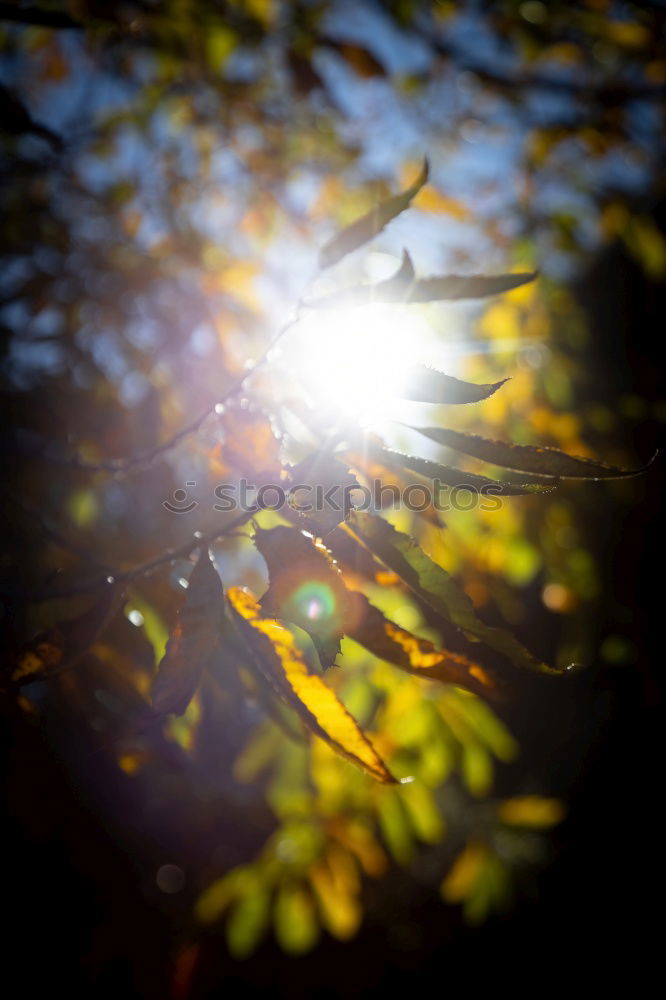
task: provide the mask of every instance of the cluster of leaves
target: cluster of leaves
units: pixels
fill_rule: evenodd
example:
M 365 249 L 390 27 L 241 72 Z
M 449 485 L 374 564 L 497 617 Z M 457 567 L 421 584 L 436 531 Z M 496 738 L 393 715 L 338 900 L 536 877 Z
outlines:
M 360 875 L 379 876 L 386 868 L 385 848 L 399 865 L 411 861 L 414 841 L 438 844 L 445 830 L 447 801 L 437 792 L 456 766 L 472 795 L 489 792 L 493 758 L 509 761 L 517 751 L 512 737 L 484 702 L 504 698 L 510 686 L 507 664 L 529 671 L 559 673 L 529 652 L 507 629 L 486 624 L 461 586 L 411 538 L 379 514 L 343 509 L 338 513 L 303 513 L 284 507 L 278 516 L 255 508 L 251 537 L 268 570 L 269 586 L 259 600 L 246 587 L 227 587 L 210 556 L 208 544 L 229 532 L 228 524 L 174 552 L 84 587 L 106 591 L 89 611 L 36 637 L 18 654 L 10 680 L 19 687 L 64 674 L 104 639 L 106 626 L 124 600 L 124 586 L 194 550 L 199 552 L 156 673 L 139 688 L 120 765 L 132 772 L 140 765 L 135 744 L 141 733 L 204 702 L 209 684 L 239 690 L 262 706 L 268 716 L 235 761 L 234 777 L 241 782 L 267 779 L 266 794 L 280 825 L 256 860 L 234 868 L 205 889 L 197 905 L 198 918 L 209 923 L 228 913 L 227 938 L 231 952 L 242 957 L 255 947 L 273 915 L 277 937 L 286 952 L 300 953 L 315 944 L 320 924 L 341 940 L 355 934 L 362 916 Z M 505 496 L 548 494 L 562 478 L 587 479 L 620 478 L 637 474 L 554 449 L 504 443 L 443 427 L 423 427 L 418 431 L 438 444 L 524 476 L 520 483 L 498 480 L 393 451 L 353 430 L 354 447 L 381 468 L 479 492 L 491 485 Z M 485 839 L 469 843 L 442 882 L 443 898 L 464 904 L 469 920 L 476 921 L 506 902 L 509 868 L 492 849 L 493 836 L 503 826 L 544 827 L 559 820 L 560 806 L 539 798 L 506 800 L 487 813 Z M 346 440 L 333 453 L 326 442 L 295 466 L 276 464 L 275 440 L 269 420 L 254 412 L 240 429 L 232 408 L 222 419 L 227 433 L 218 456 L 230 466 L 247 467 L 245 456 L 251 453 L 254 472 L 299 482 L 309 469 L 312 479 L 348 489 L 364 466 L 345 459 Z M 397 277 L 372 287 L 338 294 L 347 301 L 394 301 L 398 286 L 406 302 L 492 295 L 533 281 L 534 274 L 416 279 L 407 253 Z M 427 162 L 416 182 L 337 234 L 320 252 L 320 266 L 329 267 L 368 242 L 409 205 L 428 178 Z M 430 404 L 464 405 L 490 398 L 505 382 L 478 386 L 426 367 L 415 367 L 405 381 L 404 398 Z M 384 592 L 405 594 L 446 640 L 434 642 L 397 624 L 367 597 L 378 583 Z M 351 642 L 362 648 L 365 671 L 345 678 L 346 654 L 340 644 Z M 349 760 L 384 789 L 371 792 L 330 754 Z M 171 723 L 171 736 L 186 746 L 196 728 L 191 715 L 183 730 Z M 357 703 L 373 729 L 368 734 L 349 708 Z M 387 663 L 406 673 L 405 681 L 386 680 Z M 341 668 L 333 686 L 322 676 L 336 661 Z M 309 761 L 305 737 L 317 737 Z M 499 655 L 489 666 L 482 648 Z M 249 512 L 234 519 L 233 526 L 249 519 Z
M 601 447 L 613 415 L 594 408 L 574 417 L 571 385 L 584 332 L 564 292 L 529 272 L 470 275 L 490 247 L 506 256 L 520 236 L 572 254 L 587 244 L 590 203 L 605 238 L 621 235 L 655 275 L 664 269 L 664 244 L 643 213 L 629 210 L 627 192 L 592 181 L 621 153 L 648 171 L 659 163 L 658 139 L 644 136 L 636 110 L 661 100 L 666 77 L 661 25 L 636 6 L 607 18 L 598 5 L 492 4 L 486 22 L 527 65 L 501 72 L 494 60 L 474 61 L 453 47 L 458 5 L 386 4 L 384 17 L 422 40 L 431 59 L 421 76 L 405 78 L 364 43 L 328 29 L 326 4 L 176 2 L 163 4 L 72 5 L 69 12 L 1 4 L 3 59 L 28 85 L 2 93 L 3 175 L 17 173 L 2 194 L 3 296 L 7 370 L 2 403 L 18 431 L 10 437 L 15 489 L 33 499 L 8 500 L 6 516 L 18 542 L 4 563 L 10 636 L 5 690 L 32 720 L 59 719 L 61 731 L 83 732 L 149 799 L 157 788 L 170 803 L 164 829 L 173 829 L 173 812 L 187 816 L 187 837 L 207 856 L 183 860 L 202 894 L 194 909 L 203 923 L 224 919 L 232 952 L 248 954 L 272 921 L 282 946 L 293 953 L 313 947 L 320 925 L 342 940 L 356 933 L 368 884 L 434 846 L 444 900 L 462 904 L 471 922 L 504 904 L 525 847 L 524 831 L 557 823 L 562 807 L 534 796 L 489 802 L 495 761 L 511 761 L 517 745 L 499 718 L 505 700 L 521 690 L 520 670 L 555 674 L 579 657 L 582 618 L 574 618 L 574 641 L 553 666 L 541 663 L 498 618 L 521 624 L 516 587 L 541 587 L 547 608 L 584 612 L 596 580 L 563 480 L 612 478 L 626 473 L 592 459 L 582 429 L 593 424 Z M 402 308 L 495 296 L 478 323 L 491 351 L 465 361 L 464 379 L 418 365 L 405 381 L 403 398 L 431 409 L 407 431 L 429 457 L 415 456 L 352 428 L 336 443 L 269 352 L 280 332 L 258 289 L 273 265 L 272 291 L 287 279 L 275 262 L 275 244 L 310 249 L 324 227 L 344 227 L 323 246 L 318 265 L 328 273 L 382 232 L 393 250 L 391 221 L 411 205 L 425 217 L 476 230 L 475 248 L 456 246 L 448 273 L 419 278 L 409 252 L 393 278 L 345 288 L 334 279 L 301 307 L 314 315 L 381 302 Z M 460 134 L 459 151 L 497 120 L 511 114 L 526 156 L 504 212 L 472 217 L 473 192 L 426 185 L 428 166 L 401 193 L 377 202 L 387 184 L 360 185 L 363 146 L 354 130 L 337 131 L 343 112 L 326 59 L 360 86 L 392 88 L 438 154 Z M 190 478 L 207 487 L 231 476 L 351 486 L 378 473 L 384 482 L 437 481 L 480 491 L 491 485 L 512 499 L 490 517 L 451 512 L 444 531 L 437 510 L 305 517 L 295 511 L 205 522 L 193 538 L 190 521 L 163 515 L 158 501 Z M 432 123 L 433 95 L 449 85 L 456 93 L 445 129 Z M 93 63 L 104 99 L 87 107 L 88 93 L 71 95 L 72 78 L 88 78 Z M 317 195 L 305 211 L 290 195 L 292 178 L 315 179 Z M 556 177 L 566 186 L 556 210 L 540 203 L 541 182 Z M 232 814 L 242 845 L 219 847 L 220 815 Z M 551 114 L 533 109 L 532 93 L 557 93 Z M 447 153 L 446 182 L 466 174 Z M 518 260 L 533 260 L 532 245 L 519 247 Z

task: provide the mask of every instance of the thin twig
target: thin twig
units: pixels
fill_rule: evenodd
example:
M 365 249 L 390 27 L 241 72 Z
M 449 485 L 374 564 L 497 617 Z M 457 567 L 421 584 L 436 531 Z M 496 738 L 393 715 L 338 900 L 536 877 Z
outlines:
M 196 549 L 209 545 L 218 538 L 234 533 L 236 528 L 247 521 L 253 514 L 259 511 L 260 507 L 255 507 L 241 513 L 224 527 L 219 527 L 205 534 L 197 532 L 185 543 L 177 548 L 165 550 L 150 560 L 123 571 L 111 572 L 104 576 L 85 581 L 79 581 L 66 588 L 25 591 L 10 591 L 0 590 L 0 597 L 14 601 L 38 603 L 90 593 L 107 586 L 116 586 L 150 574 L 160 567 L 176 560 L 186 558 Z
M 242 389 L 248 379 L 256 373 L 258 369 L 264 365 L 270 353 L 288 330 L 300 320 L 300 300 L 295 315 L 281 327 L 271 339 L 255 363 L 241 375 L 237 377 L 225 393 L 194 420 L 182 428 L 166 441 L 148 450 L 124 458 L 96 461 L 88 461 L 75 456 L 59 456 L 45 453 L 41 456 L 51 461 L 89 472 L 102 472 L 118 474 L 145 464 L 150 464 L 154 459 L 172 449 L 190 435 L 197 432 L 208 418 Z

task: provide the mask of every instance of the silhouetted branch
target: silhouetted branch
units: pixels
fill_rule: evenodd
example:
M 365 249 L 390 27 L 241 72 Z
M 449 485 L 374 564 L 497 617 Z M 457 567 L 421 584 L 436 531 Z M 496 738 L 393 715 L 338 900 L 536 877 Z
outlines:
M 39 456 L 55 463 L 88 472 L 103 472 L 114 474 L 125 472 L 137 467 L 149 464 L 161 455 L 171 450 L 187 437 L 197 432 L 208 418 L 241 390 L 247 381 L 266 361 L 270 353 L 282 337 L 299 319 L 298 310 L 292 319 L 285 323 L 270 341 L 258 359 L 251 367 L 235 380 L 226 392 L 204 411 L 164 442 L 150 449 L 124 458 L 95 461 L 90 461 L 74 456 L 62 456 L 42 452 Z

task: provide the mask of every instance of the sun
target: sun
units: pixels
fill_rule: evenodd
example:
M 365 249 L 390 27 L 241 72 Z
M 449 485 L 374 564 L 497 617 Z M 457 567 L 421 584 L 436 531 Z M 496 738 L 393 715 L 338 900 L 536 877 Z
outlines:
M 432 329 L 422 316 L 411 307 L 376 303 L 347 309 L 311 310 L 294 329 L 287 352 L 289 363 L 313 402 L 343 418 L 350 418 L 366 427 L 389 418 L 399 398 L 409 367 L 427 361 L 432 345 Z

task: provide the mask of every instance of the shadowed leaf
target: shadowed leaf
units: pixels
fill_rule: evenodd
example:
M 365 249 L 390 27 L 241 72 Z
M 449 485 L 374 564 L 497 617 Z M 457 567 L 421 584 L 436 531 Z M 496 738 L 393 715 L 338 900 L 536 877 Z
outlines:
M 478 299 L 497 295 L 531 282 L 537 277 L 537 271 L 489 276 L 480 275 L 468 276 L 453 275 L 443 276 L 434 276 L 418 280 L 414 284 L 408 301 L 418 303 L 447 300 Z
M 269 572 L 269 587 L 260 601 L 264 614 L 289 621 L 301 627 L 311 636 L 324 669 L 331 666 L 340 650 L 340 641 L 352 613 L 350 596 L 328 550 L 313 538 L 305 535 L 296 528 L 278 526 L 269 530 L 257 529 L 254 540 L 267 565 Z
M 391 466 L 408 469 L 432 480 L 438 480 L 441 484 L 454 488 L 464 489 L 477 493 L 488 493 L 493 496 L 512 496 L 549 493 L 555 488 L 552 484 L 542 484 L 538 483 L 518 484 L 502 482 L 452 467 L 442 465 L 420 457 L 407 455 L 377 446 L 370 442 L 367 447 L 373 456 Z
M 34 680 L 55 676 L 75 665 L 93 644 L 109 622 L 116 609 L 119 592 L 116 587 L 108 586 L 103 595 L 90 609 L 78 617 L 61 623 L 56 626 L 41 633 L 25 646 L 19 654 L 12 676 L 12 681 L 22 685 Z
M 390 278 L 380 282 L 340 290 L 306 303 L 311 308 L 345 308 L 366 305 L 376 302 L 387 303 L 408 301 L 415 277 L 413 264 L 409 253 L 405 248 L 399 269 Z
M 411 201 L 428 180 L 429 167 L 427 159 L 424 159 L 423 167 L 416 181 L 403 192 L 384 201 L 335 236 L 320 250 L 319 263 L 321 268 L 330 267 L 347 255 L 372 239 L 394 218 L 410 206 Z
M 200 682 L 203 672 L 216 648 L 219 636 L 219 625 L 223 608 L 223 590 L 222 583 L 206 549 L 202 548 L 195 566 L 191 574 L 183 608 L 179 613 L 177 623 L 168 641 L 165 652 L 152 686 L 152 698 L 153 710 L 159 714 L 175 713 L 180 715 L 185 711 Z
M 406 375 L 400 397 L 412 401 L 439 404 L 462 404 L 478 402 L 489 397 L 499 389 L 508 379 L 504 379 L 494 384 L 479 385 L 468 383 L 426 366 L 416 366 L 409 369 Z
M 289 629 L 275 619 L 261 618 L 259 606 L 251 594 L 233 587 L 228 593 L 229 603 L 239 630 L 245 640 L 258 673 L 286 703 L 293 708 L 310 731 L 324 740 L 335 750 L 383 783 L 393 783 L 394 779 L 356 722 L 333 692 L 318 675 L 311 673 Z
M 439 649 L 427 640 L 419 638 L 390 621 L 359 592 L 354 595 L 359 607 L 358 623 L 349 630 L 350 637 L 377 656 L 419 677 L 466 688 L 471 691 L 487 695 L 497 689 L 497 682 L 486 669 L 462 655 Z
M 221 456 L 224 462 L 243 475 L 268 480 L 279 475 L 281 467 L 280 444 L 274 433 L 269 417 L 256 409 L 244 409 L 239 406 L 227 407 L 219 420 L 224 434 L 224 441 L 220 449 Z
M 413 266 L 408 253 L 404 251 L 403 262 L 397 273 L 388 280 L 344 289 L 308 303 L 312 308 L 325 308 L 359 306 L 375 303 L 419 303 L 487 298 L 521 286 L 534 280 L 538 273 L 531 272 L 489 276 L 465 276 L 453 275 L 415 279 Z
M 470 637 L 483 642 L 510 660 L 514 665 L 532 671 L 555 674 L 562 673 L 537 660 L 509 631 L 486 625 L 478 616 L 469 597 L 448 573 L 429 558 L 412 538 L 398 531 L 382 518 L 366 513 L 354 512 L 351 516 L 351 527 L 363 542 L 388 566 L 395 571 L 417 596 Z
M 515 444 L 487 439 L 480 436 L 444 428 L 430 427 L 410 427 L 437 443 L 494 465 L 525 473 L 562 478 L 589 479 L 594 480 L 624 478 L 638 475 L 644 472 L 648 466 L 630 470 L 611 466 L 588 458 L 569 455 L 554 448 Z

